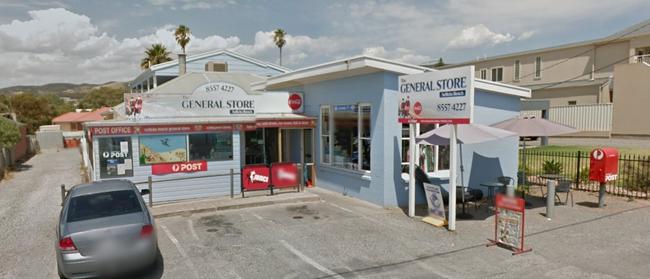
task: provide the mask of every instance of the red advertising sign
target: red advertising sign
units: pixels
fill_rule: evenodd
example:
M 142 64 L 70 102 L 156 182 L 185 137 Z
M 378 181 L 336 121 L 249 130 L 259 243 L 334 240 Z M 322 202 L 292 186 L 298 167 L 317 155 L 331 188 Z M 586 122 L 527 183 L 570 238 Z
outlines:
M 207 171 L 208 166 L 206 161 L 191 161 L 189 162 L 166 163 L 154 164 L 151 166 L 152 174 L 157 175 L 161 175 L 173 173 L 183 173 L 200 172 Z
M 299 94 L 295 93 L 291 93 L 288 100 L 288 104 L 291 109 L 295 111 L 298 110 L 302 107 L 303 101 L 302 96 Z
M 247 191 L 256 190 L 267 190 L 269 187 L 271 181 L 270 176 L 271 173 L 269 167 L 265 165 L 248 165 L 243 168 L 242 173 L 242 184 L 243 190 Z
M 606 183 L 610 181 L 616 180 L 618 176 L 618 165 L 619 153 L 617 149 L 613 148 L 601 148 L 595 149 L 590 153 L 590 160 L 589 179 L 592 181 L 597 181 L 601 183 Z
M 495 204 L 495 233 L 494 240 L 490 240 L 490 245 L 500 245 L 508 247 L 514 250 L 513 255 L 531 251 L 533 250 L 524 248 L 525 207 L 525 200 L 521 198 L 511 197 L 501 194 L 497 194 Z
M 191 132 L 214 131 L 230 131 L 234 129 L 234 124 L 183 124 L 181 125 L 154 125 L 132 126 L 108 126 L 90 127 L 89 131 L 93 135 L 120 135 L 143 134 L 185 133 Z
M 299 184 L 299 175 L 297 165 L 294 163 L 273 163 L 271 166 L 271 175 L 272 179 L 271 183 L 274 188 L 297 187 Z

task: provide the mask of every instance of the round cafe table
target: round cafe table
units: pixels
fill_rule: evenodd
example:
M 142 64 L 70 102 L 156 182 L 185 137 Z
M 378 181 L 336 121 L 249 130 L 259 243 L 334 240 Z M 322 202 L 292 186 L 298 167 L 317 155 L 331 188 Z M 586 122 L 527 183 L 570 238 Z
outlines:
M 504 187 L 504 184 L 499 182 L 484 182 L 479 185 L 488 188 L 487 196 L 488 202 L 488 206 L 490 203 L 493 207 L 494 205 L 494 200 L 495 196 L 496 188 L 499 188 Z
M 555 187 L 558 181 L 565 178 L 564 176 L 557 174 L 543 174 L 538 177 L 540 177 L 547 180 L 547 188 L 546 211 L 546 217 L 551 220 L 554 216 L 555 196 Z

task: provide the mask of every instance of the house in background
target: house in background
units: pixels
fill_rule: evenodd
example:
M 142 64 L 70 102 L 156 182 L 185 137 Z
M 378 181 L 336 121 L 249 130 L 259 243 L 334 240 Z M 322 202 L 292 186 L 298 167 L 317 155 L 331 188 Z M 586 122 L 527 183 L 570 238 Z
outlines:
M 609 36 L 593 40 L 507 54 L 464 62 L 459 64 L 445 65 L 441 69 L 470 65 L 475 65 L 477 78 L 525 87 L 532 90 L 532 99 L 542 99 L 549 100 L 551 107 L 571 105 L 606 103 L 611 103 L 616 99 L 613 84 L 616 80 L 615 65 L 650 62 L 650 20 L 646 20 Z M 433 63 L 425 66 L 433 67 Z
M 52 125 L 59 125 L 62 131 L 66 131 L 70 132 L 77 131 L 83 131 L 83 127 L 82 124 L 86 122 L 93 121 L 103 120 L 104 118 L 103 114 L 110 111 L 111 107 L 105 107 L 90 111 L 86 111 L 78 110 L 74 112 L 68 112 L 58 116 L 52 119 Z
M 227 50 L 217 50 L 188 56 L 184 54 L 179 54 L 179 59 L 170 61 L 154 65 L 145 70 L 132 81 L 128 84 L 132 93 L 141 93 L 146 92 L 175 78 L 181 73 L 226 72 L 247 72 L 262 77 L 269 77 L 289 72 L 290 69 L 277 65 L 240 54 Z M 179 67 L 179 60 L 184 60 L 180 64 L 184 67 Z

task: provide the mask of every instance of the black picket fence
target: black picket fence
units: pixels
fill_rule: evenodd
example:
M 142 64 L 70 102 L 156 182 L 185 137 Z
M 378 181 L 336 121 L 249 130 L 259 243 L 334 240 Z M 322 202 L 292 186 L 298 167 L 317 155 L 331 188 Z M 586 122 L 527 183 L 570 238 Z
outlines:
M 542 185 L 546 183 L 546 180 L 538 176 L 550 173 L 555 174 L 559 174 L 572 181 L 574 189 L 590 191 L 599 191 L 599 182 L 589 181 L 589 153 L 580 151 L 574 152 L 547 152 L 530 149 L 525 151 L 521 150 L 519 155 L 520 163 L 519 170 L 521 174 L 524 169 L 524 154 L 525 158 L 526 175 L 529 184 L 535 184 Z M 650 184 L 650 156 L 645 156 L 624 154 L 619 157 L 619 172 L 617 180 L 607 183 L 606 188 L 608 193 L 616 195 L 634 198 L 649 198 Z

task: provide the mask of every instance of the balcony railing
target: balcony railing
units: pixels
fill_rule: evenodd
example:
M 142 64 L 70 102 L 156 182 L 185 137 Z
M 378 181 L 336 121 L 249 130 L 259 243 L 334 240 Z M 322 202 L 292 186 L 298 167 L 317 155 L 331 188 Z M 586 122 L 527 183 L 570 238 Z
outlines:
M 647 55 L 640 55 L 634 56 L 634 63 L 643 63 L 650 64 L 650 54 L 645 54 Z

